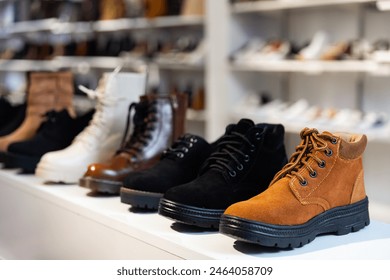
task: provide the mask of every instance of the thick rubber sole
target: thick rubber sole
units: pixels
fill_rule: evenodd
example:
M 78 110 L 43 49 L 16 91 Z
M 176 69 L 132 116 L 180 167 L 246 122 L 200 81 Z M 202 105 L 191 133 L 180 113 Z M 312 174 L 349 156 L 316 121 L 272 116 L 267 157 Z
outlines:
M 84 186 L 92 190 L 90 191 L 101 193 L 113 195 L 119 195 L 120 193 L 120 189 L 122 186 L 122 182 L 113 181 L 100 179 L 90 178 L 86 179 L 84 183 L 83 181 Z
M 195 207 L 182 204 L 171 201 L 164 198 L 160 200 L 159 209 L 159 214 L 166 217 L 179 222 L 204 228 L 217 229 L 219 228 L 220 217 L 224 213 L 224 209 L 211 209 Z
M 54 165 L 44 164 L 40 161 L 35 170 L 35 175 L 40 178 L 46 181 L 47 182 L 57 183 L 72 184 L 76 184 L 80 178 L 79 175 L 74 176 L 74 170 L 65 169 L 61 167 L 58 167 Z M 77 174 L 79 173 L 78 171 Z
M 151 210 L 157 210 L 160 202 L 160 200 L 163 196 L 163 193 L 156 193 L 137 190 L 131 189 L 124 187 L 123 186 L 120 190 L 120 194 L 121 202 L 127 204 L 131 205 L 132 207 Z
M 343 235 L 360 230 L 370 223 L 368 208 L 368 197 L 356 203 L 347 206 L 337 207 L 324 212 L 303 224 L 290 226 L 268 224 L 228 215 L 223 215 L 221 218 L 219 232 L 234 238 L 238 240 L 257 244 L 268 247 L 287 248 L 297 248 L 309 243 L 315 239 L 317 235 L 326 234 L 330 234 Z
M 33 157 L 22 155 L 10 153 L 9 152 L 5 154 L 4 159 L 4 168 L 17 168 L 22 169 L 22 173 L 27 174 L 34 174 L 35 172 L 36 167 L 39 162 L 41 157 Z

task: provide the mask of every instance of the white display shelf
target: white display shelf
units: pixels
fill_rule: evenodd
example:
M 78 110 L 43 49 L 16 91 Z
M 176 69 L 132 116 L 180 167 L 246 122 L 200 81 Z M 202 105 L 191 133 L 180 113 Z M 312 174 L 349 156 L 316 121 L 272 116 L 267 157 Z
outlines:
M 0 33 L 4 33 L 4 35 L 20 35 L 24 34 L 28 35 L 32 33 L 41 32 L 48 32 L 54 34 L 66 34 L 100 32 L 111 32 L 131 30 L 135 30 L 157 28 L 162 28 L 188 26 L 199 26 L 204 24 L 204 16 L 197 16 L 171 16 L 157 17 L 152 19 L 142 18 L 123 18 L 111 20 L 103 20 L 91 22 L 64 22 L 56 18 L 50 18 L 46 19 L 16 22 L 12 24 L 0 28 Z
M 128 57 L 85 57 L 63 56 L 59 56 L 49 60 L 26 60 L 22 59 L 8 60 L 0 60 L 0 71 L 13 71 L 17 72 L 36 71 L 53 71 L 61 68 L 84 69 L 94 68 L 103 69 L 113 69 L 121 65 L 125 68 L 128 67 L 137 69 L 146 65 L 148 63 L 142 60 L 132 59 Z M 160 69 L 186 71 L 203 71 L 205 66 L 201 64 L 171 63 L 155 63 Z
M 304 61 L 286 60 L 281 60 L 277 61 L 266 61 L 247 63 L 231 63 L 231 70 L 236 71 L 247 71 L 270 72 L 298 72 L 310 74 L 333 73 L 364 73 L 377 76 L 385 76 L 390 75 L 390 64 L 367 60 L 365 61 Z
M 342 236 L 327 235 L 318 237 L 311 243 L 301 248 L 290 250 L 281 250 L 237 242 L 233 239 L 215 232 L 211 232 L 175 223 L 155 213 L 129 210 L 128 205 L 122 204 L 118 197 L 96 197 L 88 195 L 88 190 L 75 185 L 54 185 L 42 184 L 40 179 L 32 175 L 18 175 L 16 170 L 0 170 L 0 257 L 7 259 L 193 259 L 270 260 L 315 259 L 320 260 L 349 259 L 390 259 L 390 224 L 374 221 L 367 227 L 355 233 Z
M 32 60 L 17 59 L 13 60 L 0 60 L 0 71 L 7 71 L 5 72 L 12 71 L 16 72 L 37 71 L 51 71 L 58 70 L 61 66 L 61 64 L 51 60 Z
M 121 19 L 98 21 L 94 22 L 93 27 L 94 32 L 108 32 L 126 30 L 148 29 L 155 28 L 180 27 L 181 26 L 196 26 L 204 24 L 204 16 L 165 16 L 151 19 L 143 18 L 137 18 L 131 19 L 125 18 Z
M 256 1 L 237 3 L 233 4 L 231 9 L 233 13 L 245 13 L 260 12 L 280 10 L 291 9 L 299 9 L 306 8 L 327 6 L 342 5 L 346 5 L 368 3 L 373 3 L 378 1 L 376 0 L 315 0 L 317 1 L 309 0 L 273 0 L 269 1 Z

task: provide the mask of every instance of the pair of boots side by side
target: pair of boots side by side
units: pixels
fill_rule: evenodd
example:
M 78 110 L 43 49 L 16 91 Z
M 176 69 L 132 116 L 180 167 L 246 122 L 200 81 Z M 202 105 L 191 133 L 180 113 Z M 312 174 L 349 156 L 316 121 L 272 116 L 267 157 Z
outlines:
M 279 248 L 300 247 L 314 240 L 318 235 L 334 233 L 340 235 L 360 230 L 369 224 L 368 199 L 365 191 L 362 158 L 367 142 L 366 135 L 334 134 L 306 128 L 301 131 L 301 142 L 288 162 L 285 154 L 284 141 L 284 130 L 281 125 L 261 124 L 255 125 L 251 120 L 243 119 L 237 123 L 227 126 L 225 134 L 212 145 L 199 136 L 188 134 L 183 135 L 169 148 L 165 151 L 160 161 L 150 169 L 132 173 L 127 176 L 121 189 L 121 202 L 128 204 L 135 208 L 157 209 L 160 214 L 177 222 L 196 226 L 207 229 L 217 229 L 222 233 L 241 241 Z
M 14 143 L 28 140 L 33 138 L 42 124 L 45 120 L 45 114 L 51 111 L 60 111 L 65 109 L 70 116 L 74 117 L 74 112 L 72 103 L 73 95 L 73 73 L 66 71 L 59 72 L 30 72 L 28 79 L 28 87 L 26 104 L 20 107 L 17 114 L 13 119 L 14 121 L 7 126 L 8 134 L 3 134 L 0 138 L 0 150 L 1 160 L 4 161 L 10 145 Z M 17 123 L 19 124 L 15 129 Z

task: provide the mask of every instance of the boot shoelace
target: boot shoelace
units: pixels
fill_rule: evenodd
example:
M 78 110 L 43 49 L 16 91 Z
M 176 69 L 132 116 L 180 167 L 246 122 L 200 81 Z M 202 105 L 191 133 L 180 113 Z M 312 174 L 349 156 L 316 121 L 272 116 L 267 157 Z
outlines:
M 298 171 L 303 167 L 307 169 L 311 178 L 317 177 L 317 172 L 308 162 L 310 158 L 317 162 L 319 168 L 325 168 L 326 162 L 315 155 L 316 151 L 324 152 L 327 156 L 331 156 L 334 152 L 328 147 L 327 140 L 334 144 L 337 143 L 337 139 L 329 135 L 325 134 L 319 134 L 318 130 L 306 128 L 301 131 L 300 136 L 302 140 L 300 144 L 296 148 L 296 152 L 293 153 L 289 161 L 275 176 L 270 184 L 271 185 L 280 179 L 284 177 L 290 177 L 296 176 L 302 186 L 306 186 L 308 183 L 306 179 Z
M 92 143 L 96 141 L 91 139 L 97 139 L 101 137 L 101 131 L 104 131 L 104 135 L 108 133 L 109 128 L 106 122 L 106 108 L 113 107 L 124 98 L 120 98 L 113 96 L 112 92 L 113 80 L 115 72 L 106 79 L 103 77 L 99 80 L 98 87 L 94 90 L 92 90 L 80 85 L 79 88 L 82 91 L 87 94 L 90 99 L 97 100 L 96 109 L 95 113 L 90 123 L 85 130 L 76 137 L 75 141 L 79 141 L 85 143 L 89 146 L 92 146 Z
M 189 151 L 198 141 L 199 140 L 194 137 L 189 135 L 183 135 L 176 140 L 173 145 L 164 151 L 163 154 L 162 158 L 167 158 L 169 157 L 174 159 L 177 158 L 183 158 Z
M 156 114 L 157 112 L 157 101 L 148 102 L 133 103 L 129 106 L 126 127 L 122 140 L 121 148 L 117 151 L 117 155 L 118 154 L 123 152 L 128 154 L 133 157 L 137 157 L 137 156 L 148 143 L 152 136 L 152 132 L 155 128 L 155 124 L 157 120 Z M 131 131 L 131 116 L 133 110 L 135 111 L 133 119 L 134 121 L 134 127 L 133 131 L 129 140 L 127 141 L 129 131 Z
M 250 147 L 250 151 L 254 152 L 255 147 L 246 136 L 240 133 L 236 132 L 232 132 L 232 133 L 223 137 L 218 144 L 218 151 L 214 152 L 206 161 L 204 170 L 210 169 L 214 168 L 223 171 L 228 170 L 228 172 L 231 177 L 235 177 L 238 171 L 242 171 L 244 167 L 239 157 L 243 159 L 245 162 L 249 162 L 249 155 L 245 153 L 240 147 L 244 143 Z M 231 165 L 232 162 L 235 163 L 237 171 L 233 168 Z M 257 133 L 256 137 L 260 137 L 260 133 Z

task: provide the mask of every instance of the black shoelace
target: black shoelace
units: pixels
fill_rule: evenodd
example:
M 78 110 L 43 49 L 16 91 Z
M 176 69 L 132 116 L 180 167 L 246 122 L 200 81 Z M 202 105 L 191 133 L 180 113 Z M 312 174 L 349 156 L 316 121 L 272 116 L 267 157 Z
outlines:
M 132 103 L 129 107 L 127 118 L 126 127 L 122 140 L 121 148 L 117 152 L 118 154 L 122 152 L 135 156 L 147 145 L 149 141 L 152 137 L 152 132 L 155 128 L 155 123 L 157 120 L 156 116 L 157 110 L 156 106 L 157 102 L 153 100 L 152 102 L 148 102 Z M 131 130 L 131 116 L 133 110 L 135 111 L 133 119 L 134 125 L 134 129 L 131 136 L 129 140 L 127 141 L 129 131 Z
M 203 170 L 211 169 L 215 169 L 223 171 L 227 170 L 230 176 L 234 178 L 237 174 L 237 172 L 233 166 L 235 165 L 236 169 L 239 171 L 243 170 L 244 167 L 242 163 L 242 159 L 246 162 L 249 161 L 249 155 L 244 152 L 240 147 L 244 144 L 249 146 L 250 150 L 254 151 L 255 147 L 246 136 L 240 133 L 236 132 L 232 132 L 232 133 L 223 137 L 220 141 L 218 145 L 218 151 L 213 153 L 207 160 L 204 166 Z

